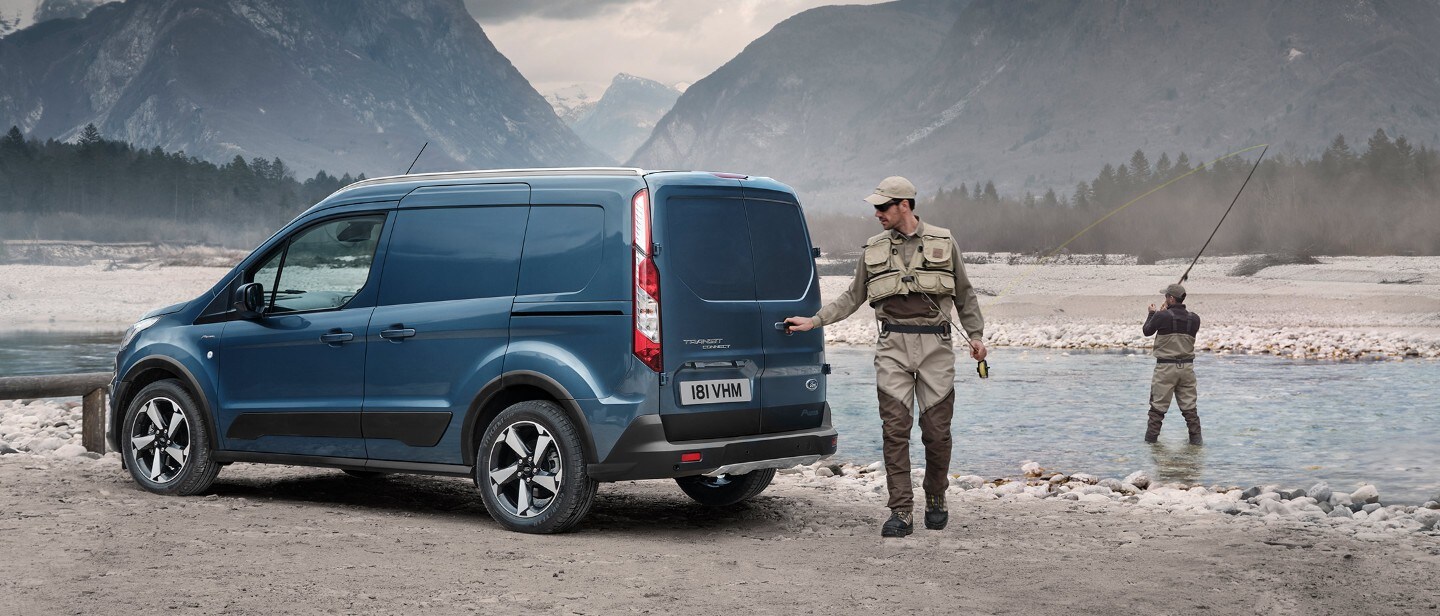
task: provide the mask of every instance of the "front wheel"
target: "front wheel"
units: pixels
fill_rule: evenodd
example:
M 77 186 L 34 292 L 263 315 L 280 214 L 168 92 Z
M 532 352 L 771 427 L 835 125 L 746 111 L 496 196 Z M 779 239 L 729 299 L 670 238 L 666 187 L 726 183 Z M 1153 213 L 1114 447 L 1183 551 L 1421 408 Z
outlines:
M 169 495 L 192 495 L 208 489 L 218 474 L 220 465 L 213 460 L 206 424 L 207 420 L 190 394 L 179 381 L 171 379 L 152 383 L 141 390 L 129 405 L 124 420 L 121 445 L 125 463 L 135 481 L 147 491 Z
M 536 400 L 517 403 L 502 411 L 484 432 L 479 444 L 475 464 L 476 481 L 486 508 L 494 519 L 509 530 L 537 534 L 559 533 L 570 529 L 589 513 L 598 484 L 588 477 L 579 430 L 562 410 L 552 402 Z
M 717 477 L 701 476 L 680 477 L 675 480 L 680 488 L 695 501 L 708 506 L 729 506 L 753 498 L 769 486 L 776 473 L 775 469 L 764 469 L 738 475 L 722 475 Z

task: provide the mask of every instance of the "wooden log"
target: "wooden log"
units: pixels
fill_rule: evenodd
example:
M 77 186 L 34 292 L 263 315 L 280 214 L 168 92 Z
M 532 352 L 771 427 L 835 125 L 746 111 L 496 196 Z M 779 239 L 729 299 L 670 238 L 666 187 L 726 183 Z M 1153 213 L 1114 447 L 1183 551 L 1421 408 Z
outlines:
M 87 451 L 104 454 L 106 446 L 104 421 L 106 405 L 106 388 L 98 388 L 84 395 L 82 411 L 82 444 Z
M 105 450 L 104 423 L 107 390 L 112 377 L 112 373 L 82 373 L 78 374 L 0 377 L 0 400 L 82 396 L 83 400 L 82 413 L 82 445 L 89 451 L 103 454 Z
M 112 373 L 99 372 L 77 374 L 0 377 L 0 400 L 84 396 L 97 389 L 107 388 L 112 378 Z

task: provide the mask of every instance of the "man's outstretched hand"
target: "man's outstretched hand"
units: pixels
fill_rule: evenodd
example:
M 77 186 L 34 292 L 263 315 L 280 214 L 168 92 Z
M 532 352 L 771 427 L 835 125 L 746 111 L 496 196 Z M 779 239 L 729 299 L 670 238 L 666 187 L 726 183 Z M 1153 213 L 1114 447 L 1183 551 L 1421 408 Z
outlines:
M 786 327 L 786 332 L 803 332 L 812 330 L 814 326 L 813 320 L 807 317 L 793 316 L 785 319 Z

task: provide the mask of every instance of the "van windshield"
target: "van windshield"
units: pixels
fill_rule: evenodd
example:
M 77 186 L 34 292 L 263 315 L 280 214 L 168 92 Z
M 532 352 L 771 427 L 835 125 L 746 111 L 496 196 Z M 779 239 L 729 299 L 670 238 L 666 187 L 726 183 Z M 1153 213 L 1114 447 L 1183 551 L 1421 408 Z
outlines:
M 800 209 L 793 204 L 757 200 L 675 197 L 666 202 L 666 246 L 668 261 L 679 279 L 702 299 L 716 301 L 790 300 L 803 297 L 808 289 L 813 268 Z

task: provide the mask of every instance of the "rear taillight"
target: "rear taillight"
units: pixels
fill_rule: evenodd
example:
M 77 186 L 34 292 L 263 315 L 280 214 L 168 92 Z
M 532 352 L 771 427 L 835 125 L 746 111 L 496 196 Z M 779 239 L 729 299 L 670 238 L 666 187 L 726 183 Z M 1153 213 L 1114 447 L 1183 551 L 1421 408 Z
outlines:
M 650 205 L 647 189 L 642 189 L 632 197 L 633 247 L 633 354 L 655 372 L 662 372 L 660 320 L 660 294 L 658 270 L 650 253 L 652 243 Z

